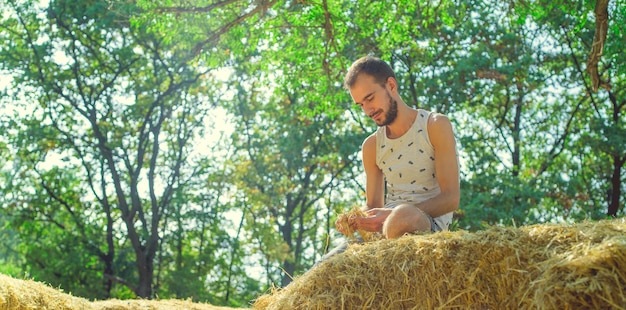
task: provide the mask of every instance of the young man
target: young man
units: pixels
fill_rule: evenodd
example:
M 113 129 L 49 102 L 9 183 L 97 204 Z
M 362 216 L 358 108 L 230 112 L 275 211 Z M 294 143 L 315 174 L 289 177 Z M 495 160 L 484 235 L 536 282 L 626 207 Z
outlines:
M 398 85 L 394 72 L 387 63 L 377 58 L 368 56 L 360 59 L 353 63 L 345 77 L 345 86 L 354 101 L 379 127 L 375 133 L 366 138 L 362 146 L 362 156 L 366 179 L 366 217 L 354 218 L 350 222 L 353 227 L 373 232 L 381 232 L 387 238 L 397 238 L 407 233 L 422 231 L 436 231 L 447 230 L 452 220 L 453 211 L 458 208 L 460 198 L 458 161 L 453 130 L 449 120 L 445 115 L 408 107 L 398 93 Z M 387 194 L 385 199 L 385 180 L 387 184 Z

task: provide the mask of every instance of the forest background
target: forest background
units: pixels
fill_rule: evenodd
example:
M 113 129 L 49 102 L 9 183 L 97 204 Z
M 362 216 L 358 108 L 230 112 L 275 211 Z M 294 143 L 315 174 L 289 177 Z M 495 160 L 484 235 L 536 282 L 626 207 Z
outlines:
M 626 141 L 626 4 L 624 0 L 574 1 L 517 0 L 311 1 L 258 0 L 254 1 L 104 0 L 2 0 L 0 31 L 0 191 L 0 273 L 43 281 L 86 298 L 189 298 L 218 305 L 244 306 L 272 286 L 283 286 L 313 265 L 339 238 L 332 225 L 337 215 L 365 202 L 359 144 L 377 127 L 355 106 L 342 86 L 343 75 L 353 60 L 371 54 L 389 61 L 397 72 L 401 95 L 409 105 L 448 114 L 455 128 L 461 162 L 462 199 L 452 229 L 478 230 L 494 225 L 523 225 L 548 222 L 572 222 L 624 216 Z

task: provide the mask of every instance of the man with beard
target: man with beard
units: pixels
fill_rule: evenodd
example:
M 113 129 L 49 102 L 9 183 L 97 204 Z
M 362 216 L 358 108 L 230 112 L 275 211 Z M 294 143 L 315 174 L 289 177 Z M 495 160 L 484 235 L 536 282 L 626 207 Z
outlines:
M 387 238 L 396 238 L 408 233 L 447 230 L 452 220 L 452 212 L 458 208 L 460 198 L 458 161 L 453 130 L 449 119 L 441 114 L 408 107 L 398 93 L 398 86 L 394 72 L 387 63 L 377 58 L 368 56 L 357 60 L 350 68 L 345 78 L 345 86 L 354 101 L 379 127 L 377 131 L 365 139 L 362 148 L 362 156 L 366 179 L 366 217 L 354 218 L 349 222 L 354 228 L 374 232 L 381 232 Z M 385 199 L 385 181 L 387 194 Z
M 453 211 L 458 208 L 460 196 L 459 181 L 459 170 L 454 135 L 451 123 L 447 117 L 441 114 L 412 108 L 405 104 L 398 92 L 398 85 L 392 68 L 385 62 L 378 58 L 368 56 L 355 61 L 346 74 L 344 85 L 349 92 L 353 100 L 379 127 L 376 132 L 365 139 L 362 146 L 362 157 L 366 178 L 366 216 L 349 218 L 351 228 L 380 233 L 387 238 L 397 238 L 406 234 L 447 230 L 452 220 Z M 347 244 L 342 244 L 324 256 L 322 260 L 345 250 Z M 336 225 L 339 231 L 346 235 L 342 225 Z

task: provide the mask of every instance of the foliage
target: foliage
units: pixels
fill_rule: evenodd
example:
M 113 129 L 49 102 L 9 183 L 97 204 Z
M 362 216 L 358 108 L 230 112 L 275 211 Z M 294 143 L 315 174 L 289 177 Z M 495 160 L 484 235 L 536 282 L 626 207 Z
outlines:
M 30 273 L 63 277 L 65 288 L 82 292 L 81 282 L 100 288 L 84 287 L 93 297 L 107 298 L 116 284 L 124 285 L 139 297 L 153 297 L 153 287 L 159 286 L 154 276 L 157 253 L 161 249 L 160 242 L 169 235 L 166 216 L 185 213 L 188 206 L 173 199 L 182 190 L 191 190 L 187 182 L 203 169 L 207 172 L 212 168 L 199 166 L 192 155 L 192 139 L 203 132 L 204 118 L 219 95 L 215 93 L 215 86 L 204 78 L 210 70 L 198 62 L 190 63 L 188 53 L 174 50 L 164 41 L 138 28 L 130 28 L 124 17 L 106 9 L 105 2 L 74 3 L 57 1 L 50 3 L 45 15 L 32 4 L 9 4 L 16 16 L 7 18 L 3 30 L 4 49 L 1 56 L 6 69 L 21 73 L 13 78 L 14 87 L 24 96 L 32 96 L 39 105 L 29 107 L 34 113 L 5 123 L 6 128 L 18 127 L 8 139 L 16 153 L 15 172 L 22 176 L 19 184 L 11 184 L 19 192 L 11 204 L 22 238 L 39 241 L 23 245 Z M 70 268 L 86 268 L 90 275 L 59 268 L 67 253 L 77 260 Z M 195 225 L 197 219 L 180 219 L 186 225 Z M 123 254 L 131 254 L 121 262 L 117 259 Z
M 1 2 L 0 69 L 2 76 L 0 130 L 0 224 L 4 223 L 0 262 L 11 272 L 24 272 L 83 296 L 94 298 L 172 297 L 235 306 L 244 305 L 269 286 L 289 284 L 291 276 L 305 272 L 334 241 L 334 216 L 364 201 L 359 144 L 376 126 L 352 105 L 341 80 L 352 61 L 368 53 L 390 61 L 396 72 L 402 97 L 409 105 L 446 113 L 454 123 L 461 162 L 462 199 L 454 229 L 475 230 L 494 225 L 522 225 L 543 222 L 568 222 L 624 215 L 626 144 L 626 64 L 623 56 L 625 1 L 609 1 L 607 39 L 598 66 L 599 79 L 611 85 L 596 92 L 585 68 L 596 28 L 593 1 L 493 0 L 393 1 L 163 1 L 51 1 L 45 4 L 29 0 Z

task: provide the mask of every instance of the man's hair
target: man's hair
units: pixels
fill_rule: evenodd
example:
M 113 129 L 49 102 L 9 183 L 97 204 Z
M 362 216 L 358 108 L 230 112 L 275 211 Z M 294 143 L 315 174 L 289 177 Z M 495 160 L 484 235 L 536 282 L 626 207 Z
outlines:
M 347 71 L 344 81 L 344 87 L 349 90 L 354 84 L 358 76 L 362 73 L 367 74 L 374 77 L 376 83 L 384 86 L 390 76 L 391 77 L 396 78 L 391 66 L 386 62 L 378 58 L 371 56 L 365 56 L 355 61 Z

